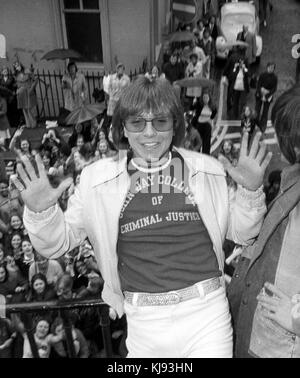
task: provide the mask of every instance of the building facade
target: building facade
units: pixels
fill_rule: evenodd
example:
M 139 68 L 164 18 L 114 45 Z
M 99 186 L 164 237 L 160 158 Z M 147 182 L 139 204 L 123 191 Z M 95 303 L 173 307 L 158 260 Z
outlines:
M 122 61 L 128 70 L 138 69 L 146 58 L 150 67 L 155 61 L 157 51 L 161 41 L 161 36 L 170 12 L 170 0 L 0 0 L 0 33 L 6 38 L 6 59 L 0 58 L 0 65 L 11 65 L 17 58 L 26 66 L 33 64 L 35 68 L 50 70 L 64 68 L 64 62 L 58 61 L 49 62 L 40 59 L 47 52 L 56 48 L 71 48 L 78 51 L 84 57 L 78 64 L 82 70 L 103 71 L 110 71 L 114 69 L 116 62 Z

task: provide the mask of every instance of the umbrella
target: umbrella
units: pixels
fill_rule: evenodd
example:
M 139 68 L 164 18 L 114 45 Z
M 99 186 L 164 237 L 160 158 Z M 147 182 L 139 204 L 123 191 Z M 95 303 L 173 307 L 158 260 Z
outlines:
M 169 35 L 168 37 L 168 41 L 169 43 L 180 42 L 185 42 L 192 41 L 194 38 L 194 34 L 188 31 L 177 31 L 179 32 L 174 32 L 174 33 Z
M 13 92 L 11 91 L 7 88 L 3 86 L 0 86 L 0 96 L 3 97 L 9 97 L 13 96 Z
M 182 87 L 190 88 L 195 87 L 213 87 L 216 81 L 203 78 L 186 78 L 175 82 L 174 84 L 179 86 Z
M 74 50 L 70 49 L 55 49 L 45 54 L 41 59 L 44 60 L 56 60 L 75 59 L 79 59 L 83 57 L 79 54 L 79 53 Z
M 91 120 L 103 112 L 106 107 L 105 104 L 91 104 L 87 105 L 84 105 L 76 109 L 70 113 L 66 119 L 66 123 L 67 125 L 78 124 Z

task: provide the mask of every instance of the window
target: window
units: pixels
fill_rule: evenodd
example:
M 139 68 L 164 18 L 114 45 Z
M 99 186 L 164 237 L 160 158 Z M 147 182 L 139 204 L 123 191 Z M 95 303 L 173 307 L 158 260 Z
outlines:
M 103 57 L 100 7 L 99 0 L 63 0 L 63 8 L 65 23 L 66 36 L 69 48 L 79 52 L 82 56 L 81 62 L 102 63 L 103 61 Z

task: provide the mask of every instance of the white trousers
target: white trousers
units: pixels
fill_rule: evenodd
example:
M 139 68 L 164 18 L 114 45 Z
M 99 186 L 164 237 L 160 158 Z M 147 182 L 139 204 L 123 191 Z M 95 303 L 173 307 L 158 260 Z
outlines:
M 127 316 L 128 332 L 126 343 L 129 352 L 126 358 L 232 358 L 233 348 L 231 318 L 228 303 L 226 296 L 225 289 L 222 287 L 202 298 L 200 297 L 179 303 L 174 305 L 160 306 L 138 306 L 132 305 L 125 301 L 125 312 Z

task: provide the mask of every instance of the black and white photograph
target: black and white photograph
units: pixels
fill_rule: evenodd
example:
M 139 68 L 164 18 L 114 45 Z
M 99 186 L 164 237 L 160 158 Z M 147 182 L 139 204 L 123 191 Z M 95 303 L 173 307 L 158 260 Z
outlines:
M 300 0 L 0 0 L 0 359 L 101 359 L 101 375 L 189 375 L 196 372 L 198 359 L 271 359 L 300 358 Z

